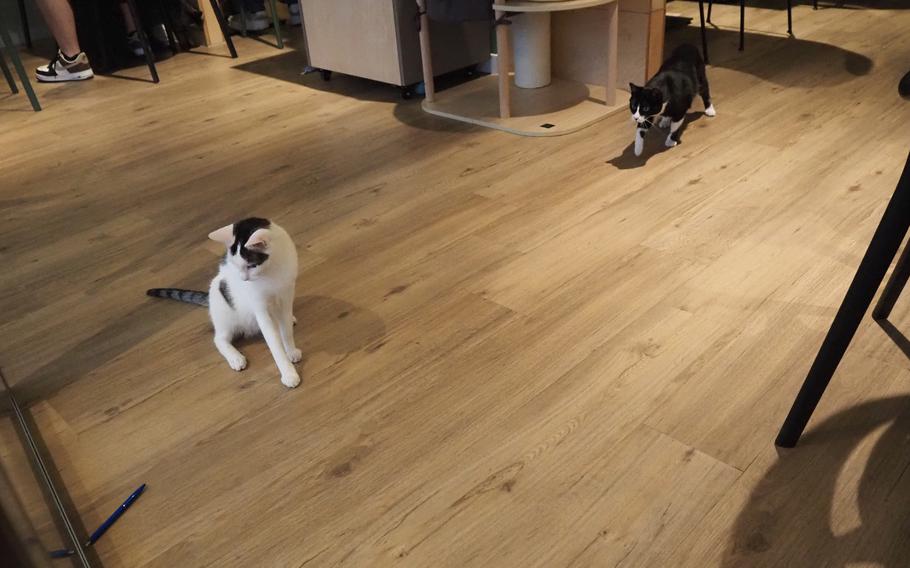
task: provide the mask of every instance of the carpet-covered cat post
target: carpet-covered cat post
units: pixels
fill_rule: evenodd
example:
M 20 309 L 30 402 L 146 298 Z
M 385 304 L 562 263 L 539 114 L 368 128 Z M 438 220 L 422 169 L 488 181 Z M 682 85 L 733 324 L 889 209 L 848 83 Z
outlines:
M 301 382 L 294 364 L 302 359 L 301 351 L 295 346 L 293 331 L 295 319 L 292 313 L 298 262 L 296 247 L 287 232 L 276 224 L 262 218 L 247 218 L 232 225 L 228 225 L 210 233 L 209 238 L 223 244 L 227 250 L 221 262 L 218 274 L 210 283 L 209 293 L 169 288 L 147 290 L 149 296 L 165 298 L 208 306 L 214 329 L 214 344 L 233 370 L 242 371 L 247 365 L 246 358 L 233 345 L 234 338 L 262 333 L 281 374 L 281 382 L 292 389 Z
M 675 49 L 654 76 L 642 87 L 630 83 L 631 94 L 630 109 L 637 125 L 634 143 L 634 154 L 639 157 L 643 150 L 645 135 L 652 125 L 654 116 L 661 114 L 659 128 L 670 127 L 668 136 L 664 144 L 668 147 L 676 146 L 679 140 L 677 134 L 697 93 L 701 96 L 705 109 L 705 114 L 711 118 L 717 115 L 711 100 L 705 64 L 697 47 L 690 44 L 684 44 Z

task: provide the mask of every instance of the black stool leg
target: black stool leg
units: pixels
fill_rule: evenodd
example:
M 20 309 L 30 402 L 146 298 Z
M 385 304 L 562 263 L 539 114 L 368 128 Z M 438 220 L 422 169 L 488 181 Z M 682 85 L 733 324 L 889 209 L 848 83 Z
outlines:
M 910 246 L 906 246 L 881 296 L 872 313 L 874 319 L 879 320 L 887 319 L 910 278 Z
M 787 0 L 787 7 L 788 27 L 787 32 L 789 36 L 793 37 L 792 24 L 792 0 Z
M 777 437 L 775 444 L 782 447 L 791 447 L 795 446 L 839 364 L 875 295 L 910 226 L 910 158 L 909 156 L 899 182 L 824 341 Z
M 20 17 L 22 30 L 26 45 L 30 50 L 33 46 L 32 41 L 26 8 L 25 0 L 18 0 L 19 13 Z
M 705 16 L 704 11 L 703 0 L 699 0 L 699 7 L 700 25 L 701 35 L 703 54 L 704 60 L 706 64 L 709 62 L 708 49 L 705 24 Z M 709 2 L 709 8 L 710 6 L 710 0 Z
M 31 85 L 30 79 L 23 66 L 17 50 L 13 44 L 7 29 L 0 19 L 0 40 L 3 44 L 2 49 L 5 49 L 11 60 L 32 106 L 34 111 L 40 111 L 41 107 L 36 95 Z
M 739 51 L 744 51 L 744 28 L 745 6 L 745 0 L 740 0 L 740 34 Z
M 138 37 L 142 44 L 147 65 L 151 76 L 154 83 L 159 83 L 159 77 L 155 65 L 153 52 L 141 21 L 137 7 L 134 0 L 126 0 L 133 20 L 135 24 Z
M 0 50 L 0 70 L 3 74 L 7 82 L 10 89 L 13 94 L 17 94 L 19 91 L 17 86 L 12 76 L 9 68 L 6 63 L 5 58 L 3 55 L 2 50 Z
M 813 0 L 813 9 L 816 10 L 818 9 L 818 0 Z
M 232 58 L 237 58 L 238 56 L 228 28 L 227 23 L 220 5 L 217 0 L 210 0 L 211 6 L 212 8 Z
M 707 23 L 711 23 L 711 19 L 713 4 L 713 0 L 709 0 L 708 4 L 708 8 L 706 20 Z

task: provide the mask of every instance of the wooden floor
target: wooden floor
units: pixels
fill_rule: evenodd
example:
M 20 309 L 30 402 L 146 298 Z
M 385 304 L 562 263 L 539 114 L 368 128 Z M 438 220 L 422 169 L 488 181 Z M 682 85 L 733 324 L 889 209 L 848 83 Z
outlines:
M 910 9 L 820 9 L 800 5 L 793 10 L 797 39 L 787 39 L 785 11 L 749 8 L 746 52 L 736 52 L 738 8 L 715 6 L 709 74 L 719 116 L 707 120 L 696 106 L 680 146 L 667 152 L 654 132 L 640 160 L 631 155 L 632 124 L 621 114 L 568 137 L 529 139 L 431 117 L 391 88 L 346 77 L 301 76 L 302 55 L 240 39 L 241 60 L 187 53 L 160 64 L 161 85 L 111 78 L 37 89 L 47 110 L 34 115 L 23 96 L 0 96 L 1 364 L 32 413 L 84 528 L 93 529 L 142 481 L 148 492 L 95 547 L 105 567 L 222 567 L 739 567 L 905 566 L 910 553 L 910 375 L 907 357 L 871 320 L 860 331 L 799 449 L 778 452 L 771 443 L 876 226 L 908 152 L 910 104 L 899 100 L 895 85 L 910 63 Z M 150 286 L 204 287 L 217 266 L 206 232 L 251 213 L 271 217 L 289 229 L 300 249 L 296 337 L 305 352 L 301 388 L 286 391 L 262 342 L 243 345 L 251 366 L 240 375 L 230 370 L 212 346 L 204 310 L 145 298 Z M 910 300 L 899 303 L 893 325 L 910 331 Z M 668 32 L 668 46 L 698 38 L 692 27 Z M 694 2 L 673 2 L 672 10 L 696 15 Z M 18 442 L 3 424 L 4 456 Z M 11 478 L 26 474 L 5 462 Z M 123 75 L 146 78 L 141 67 Z

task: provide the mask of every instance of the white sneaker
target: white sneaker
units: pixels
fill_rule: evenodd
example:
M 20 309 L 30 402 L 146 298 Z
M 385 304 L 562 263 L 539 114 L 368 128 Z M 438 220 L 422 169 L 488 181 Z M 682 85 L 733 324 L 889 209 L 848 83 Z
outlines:
M 135 56 L 140 57 L 145 55 L 144 47 L 138 36 L 138 33 L 134 31 L 127 35 L 127 45 L 130 50 Z
M 268 16 L 265 11 L 261 11 L 246 15 L 246 32 L 259 32 L 271 27 L 271 20 Z M 243 21 L 240 14 L 236 14 L 229 17 L 229 26 L 236 31 L 243 31 Z
M 41 66 L 36 69 L 36 79 L 40 82 L 55 82 L 78 81 L 92 78 L 94 75 L 88 59 L 85 53 L 81 52 L 71 59 L 68 59 L 59 49 L 57 55 L 46 65 Z

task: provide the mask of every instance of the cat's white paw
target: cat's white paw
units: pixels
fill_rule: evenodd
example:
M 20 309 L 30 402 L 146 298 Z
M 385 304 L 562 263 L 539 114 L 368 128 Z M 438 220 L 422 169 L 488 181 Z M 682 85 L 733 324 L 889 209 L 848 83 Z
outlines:
M 300 383 L 300 379 L 299 374 L 295 373 L 291 374 L 283 374 L 281 378 L 282 384 L 289 388 L 293 388 L 297 387 Z
M 226 359 L 229 365 L 233 370 L 237 371 L 241 371 L 245 369 L 247 365 L 247 361 L 246 357 L 239 353 L 227 355 Z
M 665 142 L 665 146 L 669 148 L 675 147 L 675 146 L 679 143 L 671 138 L 673 137 L 668 137 Z
M 287 353 L 291 361 L 296 364 L 301 361 L 303 357 L 302 352 L 298 347 L 293 350 Z
M 705 109 L 705 115 L 709 117 L 715 117 L 716 115 L 717 114 L 713 104 L 710 105 L 710 106 Z
M 637 135 L 634 142 L 634 155 L 637 157 L 641 155 L 643 151 L 644 141 L 642 136 Z
M 661 128 L 665 128 L 670 125 L 671 120 L 672 119 L 668 116 L 661 116 L 658 126 Z

